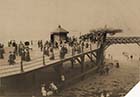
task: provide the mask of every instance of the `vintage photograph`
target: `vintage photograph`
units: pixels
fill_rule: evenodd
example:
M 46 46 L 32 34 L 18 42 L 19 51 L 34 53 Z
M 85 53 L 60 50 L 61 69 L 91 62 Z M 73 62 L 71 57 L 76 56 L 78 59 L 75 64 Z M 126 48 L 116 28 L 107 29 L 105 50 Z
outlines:
M 0 97 L 125 97 L 130 90 L 140 81 L 140 26 L 140 11 L 139 0 L 0 0 Z

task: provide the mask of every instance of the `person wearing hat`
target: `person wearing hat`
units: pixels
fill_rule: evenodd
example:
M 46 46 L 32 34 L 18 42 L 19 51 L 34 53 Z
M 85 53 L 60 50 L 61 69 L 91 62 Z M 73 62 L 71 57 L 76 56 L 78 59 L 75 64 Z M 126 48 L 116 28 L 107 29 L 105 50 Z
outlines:
M 15 63 L 16 55 L 10 51 L 9 54 L 10 52 L 8 63 L 9 61 L 9 65 L 14 65 Z

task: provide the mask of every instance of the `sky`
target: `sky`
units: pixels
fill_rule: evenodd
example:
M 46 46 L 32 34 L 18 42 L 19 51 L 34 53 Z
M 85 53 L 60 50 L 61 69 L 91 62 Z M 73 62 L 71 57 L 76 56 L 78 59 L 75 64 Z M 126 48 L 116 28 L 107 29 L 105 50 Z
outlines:
M 123 33 L 118 35 L 123 36 L 140 36 L 140 26 L 139 28 L 140 20 L 140 7 L 139 5 L 140 1 L 138 0 L 0 0 L 0 33 L 1 33 L 0 37 L 0 41 L 13 39 L 18 40 L 42 39 L 48 39 L 49 37 L 50 32 L 54 31 L 57 27 L 59 25 L 60 25 L 64 28 L 70 32 L 70 35 L 76 35 L 76 36 L 80 35 L 80 33 L 84 34 L 89 32 L 89 30 L 99 28 L 101 28 L 107 25 L 112 28 L 118 28 L 123 29 Z

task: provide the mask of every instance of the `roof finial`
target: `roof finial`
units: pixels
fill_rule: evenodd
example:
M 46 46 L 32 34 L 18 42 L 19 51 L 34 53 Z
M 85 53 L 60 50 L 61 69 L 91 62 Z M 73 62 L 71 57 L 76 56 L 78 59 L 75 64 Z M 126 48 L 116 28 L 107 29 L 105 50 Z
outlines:
M 58 28 L 61 28 L 61 25 L 58 25 Z

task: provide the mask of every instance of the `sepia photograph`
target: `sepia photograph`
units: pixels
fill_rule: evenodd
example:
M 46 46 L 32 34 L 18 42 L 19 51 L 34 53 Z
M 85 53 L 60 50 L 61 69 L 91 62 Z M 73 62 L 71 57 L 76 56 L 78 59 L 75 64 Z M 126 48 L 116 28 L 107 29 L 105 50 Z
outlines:
M 140 80 L 140 16 L 140 11 L 139 0 L 0 0 L 0 97 L 125 97 Z

